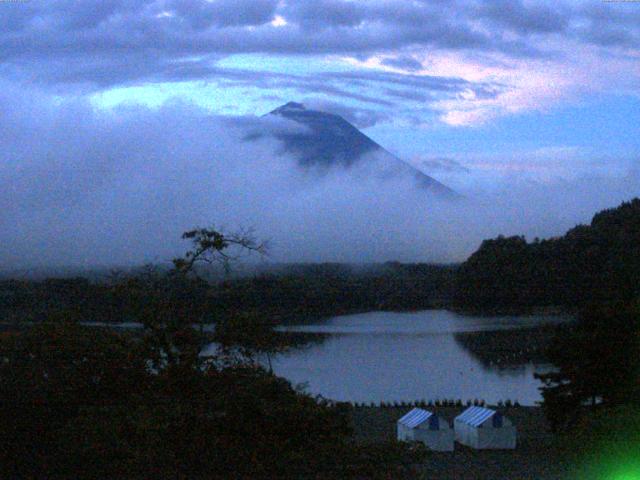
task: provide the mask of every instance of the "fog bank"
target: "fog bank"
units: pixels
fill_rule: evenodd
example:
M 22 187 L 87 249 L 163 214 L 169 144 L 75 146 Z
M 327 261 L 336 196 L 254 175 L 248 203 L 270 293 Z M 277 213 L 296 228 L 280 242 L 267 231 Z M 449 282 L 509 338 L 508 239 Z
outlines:
M 335 169 L 328 172 L 301 169 L 294 159 L 280 153 L 278 142 L 268 135 L 249 142 L 245 137 L 252 131 L 300 127 L 283 121 L 253 117 L 220 117 L 186 103 L 169 103 L 156 110 L 137 105 L 109 110 L 98 110 L 85 100 L 62 101 L 32 92 L 28 95 L 6 87 L 0 95 L 0 270 L 55 266 L 127 265 L 165 261 L 187 249 L 180 233 L 196 226 L 215 226 L 230 231 L 253 227 L 256 237 L 270 241 L 269 262 L 380 262 L 390 260 L 409 262 L 450 262 L 464 260 L 487 236 L 524 234 L 531 238 L 558 235 L 577 223 L 589 221 L 595 212 L 640 194 L 640 169 L 635 165 L 619 176 L 587 175 L 577 178 L 539 181 L 515 176 L 463 183 L 466 201 L 453 203 L 437 199 L 416 187 L 413 177 L 382 178 L 375 158 L 351 170 Z

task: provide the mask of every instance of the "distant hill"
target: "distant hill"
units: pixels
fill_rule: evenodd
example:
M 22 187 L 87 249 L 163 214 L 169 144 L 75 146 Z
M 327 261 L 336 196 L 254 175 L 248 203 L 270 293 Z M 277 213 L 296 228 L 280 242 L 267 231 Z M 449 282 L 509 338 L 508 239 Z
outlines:
M 282 131 L 274 134 L 282 143 L 283 151 L 294 156 L 302 167 L 328 169 L 339 167 L 347 169 L 366 161 L 378 161 L 382 168 L 382 176 L 409 174 L 415 178 L 418 187 L 448 198 L 455 198 L 459 195 L 451 189 L 395 156 L 371 139 L 342 117 L 331 113 L 308 109 L 301 103 L 290 102 L 267 114 L 282 117 L 300 124 L 307 128 L 303 131 Z
M 599 212 L 594 216 L 590 225 L 580 225 L 570 230 L 562 237 L 528 243 L 523 236 L 503 237 L 484 241 L 481 246 L 457 271 L 455 302 L 461 308 L 480 310 L 501 310 L 553 305 L 574 308 L 590 305 L 640 300 L 640 199 L 636 198 L 617 207 Z

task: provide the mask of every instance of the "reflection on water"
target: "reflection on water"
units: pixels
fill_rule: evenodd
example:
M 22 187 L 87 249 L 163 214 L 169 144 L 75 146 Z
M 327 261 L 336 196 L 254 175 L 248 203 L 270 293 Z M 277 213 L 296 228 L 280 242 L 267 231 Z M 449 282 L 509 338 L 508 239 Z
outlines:
M 374 312 L 334 317 L 315 324 L 295 325 L 283 327 L 280 330 L 304 332 L 374 334 L 404 333 L 413 335 L 420 334 L 435 334 L 439 333 L 448 334 L 460 332 L 489 331 L 515 329 L 551 323 L 561 323 L 567 321 L 569 317 L 536 315 L 520 316 L 472 316 L 462 315 L 446 310 L 426 310 L 417 312 Z
M 538 390 L 539 382 L 533 378 L 533 372 L 549 371 L 550 365 L 535 365 L 531 363 L 503 368 L 484 365 L 455 340 L 454 333 L 513 329 L 566 321 L 567 318 L 538 316 L 516 317 L 481 317 L 461 316 L 443 309 L 409 313 L 376 312 L 338 317 L 313 325 L 288 326 L 284 329 L 293 331 L 327 333 L 331 334 L 323 343 L 276 357 L 273 366 L 276 373 L 296 383 L 307 383 L 309 392 L 337 400 L 346 400 L 358 402 L 431 399 L 484 399 L 490 403 L 508 399 L 517 400 L 524 405 L 532 405 L 541 398 Z

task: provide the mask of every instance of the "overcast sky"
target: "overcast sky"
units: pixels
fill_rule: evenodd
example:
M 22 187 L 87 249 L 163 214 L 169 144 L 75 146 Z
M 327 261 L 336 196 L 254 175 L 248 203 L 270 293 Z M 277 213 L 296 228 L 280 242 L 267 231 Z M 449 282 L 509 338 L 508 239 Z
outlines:
M 638 179 L 640 143 L 640 2 L 623 1 L 293 0 L 0 0 L 0 190 L 1 268 L 37 264 L 134 262 L 168 256 L 162 239 L 197 223 L 223 223 L 231 228 L 252 226 L 281 245 L 277 259 L 310 260 L 461 260 L 474 249 L 481 236 L 508 233 L 554 235 L 627 197 L 640 194 Z M 429 237 L 420 237 L 425 217 L 400 216 L 409 199 L 398 194 L 398 185 L 382 187 L 384 207 L 371 208 L 360 172 L 312 183 L 287 159 L 273 156 L 277 148 L 267 140 L 251 147 L 242 144 L 240 131 L 261 115 L 290 100 L 339 113 L 393 153 L 482 204 L 503 205 L 526 213 L 500 216 L 501 208 L 485 217 L 466 211 L 430 210 Z M 391 238 L 372 246 L 369 227 L 378 232 L 398 230 Z M 350 225 L 346 204 L 361 225 L 346 236 L 339 225 Z M 338 216 L 331 216 L 322 200 L 331 193 Z M 468 241 L 452 245 L 448 236 L 461 236 L 468 229 Z M 239 157 L 261 157 L 234 169 Z

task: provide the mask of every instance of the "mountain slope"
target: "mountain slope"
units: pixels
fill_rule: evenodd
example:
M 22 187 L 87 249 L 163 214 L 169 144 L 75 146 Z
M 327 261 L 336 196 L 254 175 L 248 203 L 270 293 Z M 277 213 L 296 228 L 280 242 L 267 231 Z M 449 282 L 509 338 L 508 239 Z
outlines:
M 284 152 L 291 154 L 297 158 L 300 165 L 304 167 L 319 167 L 325 169 L 336 167 L 350 168 L 357 164 L 369 161 L 379 161 L 383 168 L 383 175 L 388 176 L 400 174 L 408 174 L 414 177 L 419 187 L 434 192 L 441 196 L 453 198 L 459 196 L 454 191 L 395 156 L 364 134 L 343 118 L 337 115 L 308 109 L 300 103 L 290 102 L 268 113 L 298 123 L 306 127 L 304 131 L 294 132 L 279 132 L 274 135 L 282 142 Z

